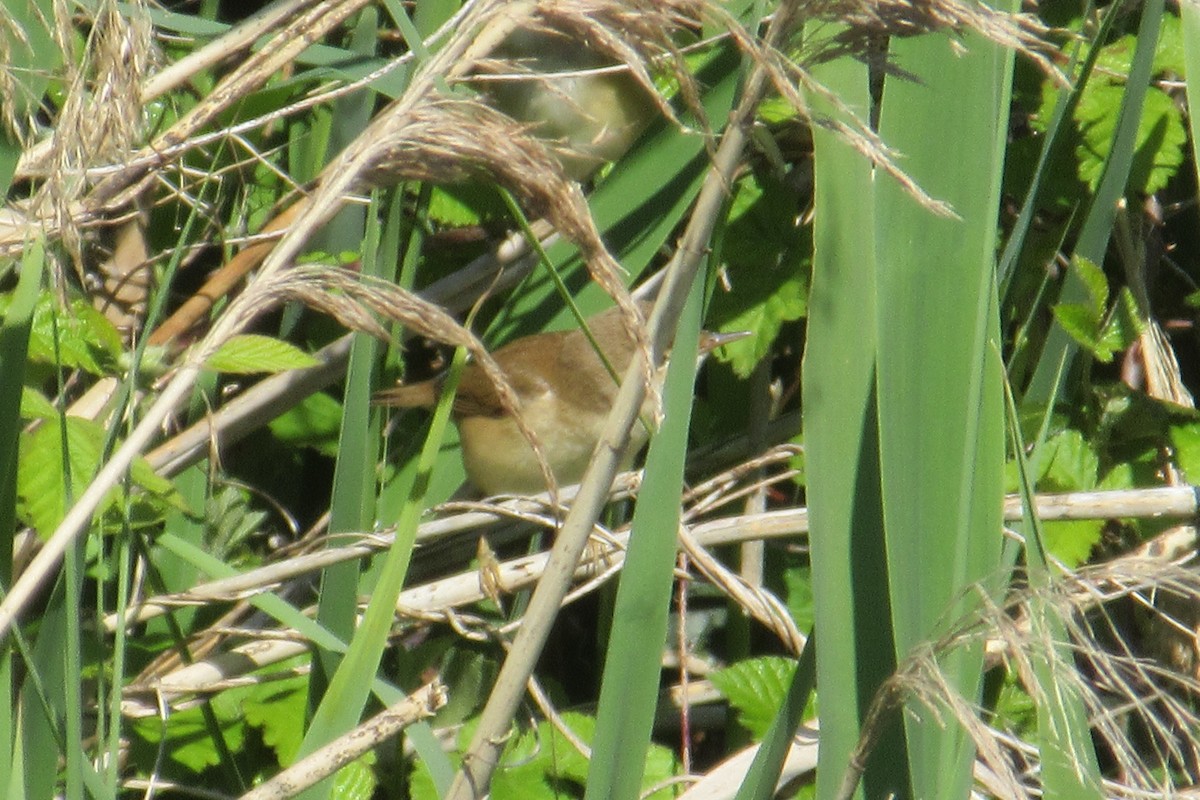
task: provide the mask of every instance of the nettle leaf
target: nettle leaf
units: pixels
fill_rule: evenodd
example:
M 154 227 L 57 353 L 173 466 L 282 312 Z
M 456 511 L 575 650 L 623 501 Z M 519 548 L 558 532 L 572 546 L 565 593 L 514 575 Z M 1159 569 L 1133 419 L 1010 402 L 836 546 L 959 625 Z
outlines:
M 307 698 L 307 677 L 299 675 L 290 678 L 265 682 L 257 686 L 242 703 L 242 713 L 247 724 L 260 730 L 264 743 L 273 749 L 280 764 L 286 766 L 293 762 L 302 742 Z
M 1168 74 L 1180 77 L 1184 76 L 1186 72 L 1185 64 L 1186 60 L 1183 39 L 1182 20 L 1177 16 L 1170 14 L 1165 14 L 1160 23 L 1159 39 L 1156 46 L 1152 69 L 1155 74 Z
M 46 537 L 60 524 L 70 503 L 81 494 L 97 472 L 107 430 L 96 422 L 76 417 L 65 417 L 65 458 L 63 418 L 55 416 L 20 441 L 17 483 L 18 514 L 21 520 Z M 155 473 L 144 459 L 138 458 L 131 467 L 130 474 L 133 484 L 154 496 L 172 502 L 177 500 L 173 484 Z M 121 501 L 123 490 L 119 487 L 112 489 L 99 508 L 103 513 Z
M 289 342 L 257 334 L 245 334 L 232 337 L 204 362 L 206 367 L 215 371 L 235 374 L 272 373 L 315 366 L 320 363 L 317 359 Z
M 1103 532 L 1104 522 L 1100 520 L 1080 520 L 1076 521 L 1044 522 L 1041 529 L 1045 547 L 1048 552 L 1071 568 L 1077 567 L 1087 562 L 1094 547 L 1100 542 Z
M 330 797 L 336 800 L 371 800 L 379 783 L 373 765 L 377 757 L 369 750 L 364 755 L 340 768 L 334 776 Z
M 1122 287 L 1114 300 L 1112 310 L 1108 309 L 1110 287 L 1102 269 L 1090 260 L 1076 255 L 1072 263 L 1076 273 L 1085 286 L 1089 296 L 1089 303 L 1066 303 L 1055 306 L 1052 311 L 1059 323 L 1072 338 L 1103 363 L 1111 362 L 1115 353 L 1126 349 L 1145 331 L 1147 323 L 1138 311 L 1136 301 L 1127 287 Z
M 1180 18 L 1172 14 L 1165 14 L 1160 22 L 1160 30 L 1153 60 L 1152 72 L 1156 75 L 1167 73 L 1179 76 L 1185 75 L 1185 63 L 1182 24 Z M 1137 45 L 1137 37 L 1129 33 L 1103 47 L 1096 63 L 1096 76 L 1114 84 L 1125 78 L 1132 68 L 1132 61 Z
M 1193 422 L 1177 425 L 1172 425 L 1169 429 L 1169 433 L 1174 452 L 1174 461 L 1183 472 L 1188 482 L 1195 485 L 1200 479 L 1200 423 Z
M 161 752 L 165 752 L 171 761 L 196 775 L 221 763 L 222 755 L 211 736 L 204 710 L 198 706 L 172 712 L 165 720 L 154 717 L 133 720 L 130 726 L 135 756 L 150 763 Z M 241 714 L 240 700 L 249 687 L 237 687 L 218 694 L 208 702 L 226 746 L 235 752 L 241 749 L 245 742 L 246 723 Z
M 309 396 L 303 401 L 269 423 L 269 427 L 273 434 L 282 441 L 291 445 L 311 447 L 325 455 L 336 455 L 342 419 L 342 407 L 339 402 L 324 392 L 318 392 Z
M 19 412 L 22 419 L 50 419 L 58 416 L 58 411 L 50 400 L 42 393 L 28 386 L 23 386 Z
M 1044 475 L 1039 482 L 1039 488 L 1049 491 L 1083 491 L 1095 489 L 1099 484 L 1100 458 L 1093 446 L 1079 430 L 1067 429 L 1049 438 L 1044 446 L 1052 452 Z M 1094 546 L 1100 541 L 1104 524 L 1101 519 L 1062 522 L 1048 522 L 1041 526 L 1047 550 L 1056 557 L 1072 567 L 1084 563 L 1088 558 Z
M 1103 318 L 1106 310 L 1110 292 L 1109 284 L 1102 268 L 1091 260 L 1083 256 L 1077 254 L 1072 257 L 1071 265 L 1086 288 L 1091 302 L 1091 310 L 1097 323 Z
M 1135 143 L 1135 152 L 1127 185 L 1127 191 L 1148 194 L 1160 191 L 1174 176 L 1184 161 L 1186 133 L 1181 113 L 1170 96 L 1152 87 L 1146 95 Z M 1081 135 L 1081 142 L 1076 151 L 1079 175 L 1093 193 L 1098 186 L 1110 149 L 1125 91 L 1125 87 L 1094 80 L 1086 88 L 1075 111 L 1075 119 Z
M 1083 304 L 1058 304 L 1052 310 L 1055 318 L 1061 326 L 1078 344 L 1086 349 L 1100 360 L 1106 362 L 1111 360 L 1111 352 L 1106 358 L 1101 352 L 1099 323 L 1091 307 Z
M 94 375 L 105 375 L 117 364 L 123 352 L 122 336 L 108 319 L 80 297 L 69 300 L 64 307 L 60 305 L 51 293 L 47 292 L 40 297 L 34 310 L 29 339 L 28 356 L 31 361 L 46 364 L 61 365 L 70 369 L 82 369 Z
M 814 620 L 814 598 L 812 587 L 811 567 L 798 563 L 787 566 L 783 572 L 783 578 L 786 606 L 798 628 L 802 630 L 812 627 Z
M 492 777 L 491 796 L 498 798 L 559 798 L 582 797 L 587 778 L 589 762 L 563 735 L 556 727 L 547 722 L 540 722 L 535 730 L 523 730 L 508 739 L 501 760 L 501 766 Z M 666 799 L 677 795 L 668 783 L 677 773 L 677 761 L 671 749 L 652 743 L 647 753 L 642 782 L 643 792 L 654 786 L 663 787 L 658 791 L 641 795 L 649 800 Z M 409 791 L 413 800 L 436 800 L 439 796 L 425 765 L 418 760 L 413 771 Z M 563 712 L 561 721 L 586 744 L 591 745 L 595 732 L 595 718 L 576 712 Z M 479 722 L 475 718 L 464 725 L 459 734 L 460 749 L 465 750 Z
M 1043 479 L 1051 485 L 1044 487 L 1052 491 L 1086 491 L 1096 488 L 1098 479 L 1100 464 L 1099 456 L 1091 444 L 1080 431 L 1073 429 L 1066 429 L 1050 437 L 1044 445 L 1053 453 Z
M 498 192 L 491 185 L 469 184 L 434 187 L 430 193 L 428 212 L 429 219 L 446 228 L 461 228 L 484 224 L 490 220 L 503 217 L 508 213 L 507 208 Z
M 1110 361 L 1112 352 L 1123 351 L 1132 345 L 1146 329 L 1146 322 L 1139 313 L 1136 301 L 1128 287 L 1122 287 L 1118 294 L 1111 313 L 1102 330 L 1099 341 L 1101 348 L 1108 352 Z
M 762 101 L 757 108 L 756 116 L 761 121 L 768 124 L 775 124 L 799 118 L 799 114 L 792 102 L 780 97 L 770 97 Z
M 714 354 L 717 359 L 731 364 L 736 374 L 745 378 L 769 351 L 783 324 L 803 317 L 807 311 L 808 277 L 805 254 L 809 252 L 806 229 L 799 224 L 800 214 L 794 195 L 782 182 L 770 177 L 759 178 L 752 175 L 741 182 L 731 207 L 722 250 L 732 291 L 714 293 L 710 315 L 721 332 L 750 331 L 753 335 L 721 348 Z
M 768 656 L 746 660 L 710 674 L 711 681 L 737 711 L 740 724 L 748 730 L 754 739 L 760 740 L 765 734 L 783 702 L 796 667 L 794 660 L 776 656 Z

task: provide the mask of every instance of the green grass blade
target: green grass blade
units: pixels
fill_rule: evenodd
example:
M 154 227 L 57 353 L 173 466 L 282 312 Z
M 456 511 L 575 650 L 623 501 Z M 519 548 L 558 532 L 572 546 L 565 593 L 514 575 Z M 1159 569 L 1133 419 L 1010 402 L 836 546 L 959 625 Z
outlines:
M 375 516 L 375 485 L 374 468 L 382 435 L 377 415 L 370 414 L 370 396 L 374 386 L 374 371 L 379 344 L 370 336 L 359 333 L 352 344 L 345 386 L 342 424 L 332 486 L 329 530 L 333 534 L 371 529 Z M 365 241 L 363 233 L 368 216 L 360 206 L 347 206 L 322 230 L 321 241 L 333 252 L 361 249 L 363 272 L 370 275 L 393 274 L 398 253 L 379 254 L 380 230 L 376 220 L 377 203 L 371 202 Z M 350 561 L 323 569 L 317 619 L 339 638 L 349 640 L 353 633 L 357 607 L 357 590 L 359 581 L 358 562 Z M 363 92 L 339 100 L 335 107 L 329 145 L 331 154 L 341 151 L 368 123 L 374 97 L 371 92 Z M 309 699 L 315 708 L 328 679 L 338 667 L 339 654 L 317 650 Z M 371 9 L 363 11 L 355 28 L 352 47 L 366 56 L 374 51 L 378 13 Z M 330 540 L 330 547 L 338 546 L 335 540 Z
M 1087 710 L 1078 696 L 1072 691 L 1073 681 L 1061 672 L 1074 669 L 1074 661 L 1065 627 L 1050 603 L 1035 597 L 1030 600 L 1030 623 L 1036 650 L 1029 655 L 1039 691 L 1037 709 L 1037 738 L 1041 759 L 1041 780 L 1044 797 L 1076 797 L 1101 796 L 1101 778 L 1095 750 L 1091 738 Z M 1026 445 L 1021 436 L 1015 402 L 1007 391 L 1009 433 L 1012 438 L 1023 509 L 1023 528 L 1026 538 L 1025 557 L 1031 589 L 1042 591 L 1048 588 L 1052 579 L 1038 519 L 1032 514 L 1034 489 L 1028 462 Z
M 436 460 L 444 432 L 449 424 L 452 399 L 466 354 L 460 350 L 448 375 L 442 398 L 435 410 L 412 484 L 409 501 L 402 511 L 393 542 L 387 553 L 365 613 L 352 641 L 315 714 L 298 755 L 303 757 L 357 724 L 363 710 L 371 684 L 386 645 L 396 605 L 411 558 L 432 467 Z M 327 796 L 332 780 L 327 779 L 303 794 L 307 798 Z
M 810 293 L 806 348 L 802 375 L 807 496 L 809 510 L 813 592 L 821 601 L 815 605 L 815 628 L 822 640 L 816 654 L 821 739 L 816 796 L 833 797 L 859 738 L 861 724 L 874 691 L 895 669 L 882 536 L 883 514 L 879 472 L 878 427 L 875 388 L 876 279 L 874 239 L 861 233 L 875 228 L 871 198 L 873 179 L 869 162 L 828 128 L 813 128 L 815 155 L 813 278 Z M 863 120 L 870 107 L 867 68 L 856 60 L 842 59 L 814 68 L 814 75 Z M 894 757 L 871 765 L 866 777 L 867 793 L 883 797 L 885 786 L 895 786 L 903 773 L 902 739 L 893 738 L 882 747 Z M 815 112 L 838 115 L 822 98 L 812 98 Z
M 1149 85 L 1164 5 L 1163 0 L 1150 0 L 1142 6 L 1136 49 L 1109 156 L 1087 216 L 1080 231 L 1074 253 L 1099 265 L 1103 263 L 1117 211 L 1117 203 L 1122 198 L 1133 162 L 1142 109 Z M 1048 398 L 1059 393 L 1059 382 L 1066 375 L 1079 347 L 1059 324 L 1052 327 L 1023 401 L 1044 405 Z M 1079 303 L 1087 296 L 1085 286 L 1073 271 L 1066 274 L 1060 297 L 1062 303 Z M 1066 363 L 1068 370 L 1060 370 L 1060 363 Z M 1109 9 L 1109 14 L 1117 13 L 1120 9 Z
M 892 181 L 879 183 L 877 195 L 877 369 L 881 477 L 889 583 L 897 659 L 940 633 L 939 625 L 967 611 L 959 602 L 968 586 L 996 573 L 1001 546 L 1004 447 L 995 266 L 996 222 L 1007 128 L 1013 54 L 976 36 L 930 35 L 892 41 L 891 55 L 921 82 L 888 79 L 882 103 L 881 136 L 904 154 L 903 169 L 934 197 L 949 202 L 961 219 L 935 217 Z M 961 730 L 925 716 L 905 718 L 913 797 L 965 796 L 970 785 L 973 750 Z M 940 664 L 951 686 L 971 702 L 978 696 L 983 652 L 976 648 L 949 654 Z M 966 52 L 954 52 L 958 41 Z
M 639 798 L 660 680 L 662 648 L 665 642 L 680 518 L 680 498 L 696 370 L 695 359 L 681 356 L 670 360 L 664 392 L 665 421 L 652 439 L 645 466 L 645 477 L 634 514 L 631 535 L 615 603 L 614 619 L 601 686 L 596 729 L 585 797 L 618 800 Z M 704 280 L 697 279 L 680 318 L 673 349 L 677 354 L 696 353 L 698 346 Z
M 350 349 L 350 360 L 346 375 L 346 394 L 343 399 L 341 436 L 338 440 L 330 507 L 329 528 L 331 535 L 371 529 L 374 521 L 374 496 L 376 492 L 374 468 L 383 434 L 380 430 L 378 416 L 371 413 L 371 397 L 379 343 L 365 333 L 356 333 Z M 358 608 L 359 565 L 355 560 L 327 567 L 321 573 L 317 620 L 339 638 L 348 640 L 353 636 L 355 618 Z M 369 275 L 379 275 L 380 271 L 395 273 L 397 253 L 378 253 L 380 226 L 372 223 L 368 227 L 361 268 Z M 341 658 L 331 652 L 319 651 L 313 665 L 313 680 L 310 695 L 315 705 Z M 329 547 L 338 547 L 336 540 L 331 540 Z
M 741 786 L 734 800 L 769 800 L 774 796 L 783 765 L 815 686 L 816 668 L 816 638 L 810 629 L 806 645 L 798 663 L 784 701 L 777 715 L 766 734 Z
M 1187 93 L 1189 112 L 1186 116 L 1190 128 L 1193 162 L 1197 180 L 1200 181 L 1200 117 L 1200 79 L 1200 4 L 1192 2 L 1180 3 L 1180 11 L 1183 29 L 1182 35 L 1187 81 Z
M 36 241 L 27 246 L 23 255 L 18 283 L 0 329 L 0 374 L 5 377 L 0 383 L 0 536 L 5 537 L 0 549 L 0 587 L 8 588 L 12 584 L 13 552 L 12 532 L 16 532 L 16 496 L 19 437 L 22 429 L 20 409 L 33 311 L 40 291 L 45 264 L 43 243 Z M 21 747 L 21 740 L 17 736 L 13 647 L 5 647 L 0 652 L 0 741 L 5 750 L 0 755 L 0 788 L 12 786 L 17 758 L 12 749 Z
M 1106 13 L 1086 57 L 1079 68 L 1080 78 L 1074 85 L 1060 90 L 1053 114 L 1046 126 L 1046 134 L 1026 197 L 999 261 L 998 272 L 1000 295 L 1003 300 L 1025 245 L 1026 237 L 1039 207 L 1038 200 L 1046 184 L 1047 166 L 1062 158 L 1070 158 L 1065 148 L 1070 139 L 1066 134 L 1072 122 L 1072 117 L 1095 66 L 1108 31 L 1117 15 Z

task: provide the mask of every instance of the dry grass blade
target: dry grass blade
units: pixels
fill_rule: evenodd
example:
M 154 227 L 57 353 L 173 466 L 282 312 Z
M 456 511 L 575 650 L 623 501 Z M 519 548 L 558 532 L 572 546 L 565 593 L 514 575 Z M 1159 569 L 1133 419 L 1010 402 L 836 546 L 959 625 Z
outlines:
M 1158 796 L 1200 782 L 1200 747 L 1192 734 L 1200 724 L 1195 705 L 1200 696 L 1199 649 L 1195 646 L 1200 628 L 1194 609 L 1200 600 L 1200 575 L 1190 568 L 1142 557 L 1130 557 L 1060 576 L 1043 589 L 1018 591 L 1003 608 L 989 604 L 986 592 L 978 592 L 982 608 L 974 615 L 964 619 L 939 641 L 924 645 L 910 655 L 876 697 L 864 727 L 855 763 L 847 773 L 845 789 L 853 789 L 861 766 L 889 715 L 914 698 L 938 721 L 958 723 L 972 739 L 992 791 L 999 785 L 1005 797 L 1033 798 L 1042 796 L 1037 780 L 1037 749 L 983 723 L 985 712 L 958 694 L 941 673 L 940 662 L 951 650 L 988 643 L 990 652 L 1003 652 L 1009 670 L 1016 675 L 1035 704 L 1049 702 L 1047 694 L 1069 691 L 1081 699 L 1088 712 L 1092 735 L 1115 762 L 1120 781 L 1106 781 L 1105 790 L 1118 797 Z M 1053 671 L 1066 685 L 1041 686 L 1032 658 L 1061 657 L 1051 643 L 1033 639 L 1044 635 L 1045 627 L 1025 624 L 1039 609 L 1048 610 L 1062 623 L 1069 636 L 1069 661 Z M 1146 648 L 1129 624 L 1129 610 L 1119 610 L 1122 604 L 1190 636 L 1194 652 L 1162 654 Z M 1143 737 L 1150 745 L 1136 750 L 1127 745 L 1131 736 Z

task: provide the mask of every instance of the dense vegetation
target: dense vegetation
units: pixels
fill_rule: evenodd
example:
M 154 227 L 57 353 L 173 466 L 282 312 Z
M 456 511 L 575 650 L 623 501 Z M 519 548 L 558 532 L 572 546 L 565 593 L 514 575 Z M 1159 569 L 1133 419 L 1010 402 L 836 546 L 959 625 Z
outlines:
M 1141 796 L 1200 784 L 1195 493 L 1200 460 L 1196 310 L 1200 305 L 1197 138 L 1186 89 L 1200 70 L 1200 5 L 1046 3 L 1018 17 L 1018 4 L 645 1 L 280 0 L 253 12 L 239 3 L 20 0 L 0 8 L 0 528 L 12 541 L 0 550 L 0 795 L 13 798 L 295 796 L 462 798 L 488 784 L 495 798 L 682 796 L 696 780 L 742 797 L 769 797 L 782 771 L 784 797 Z M 570 327 L 616 301 L 646 354 L 694 350 L 701 329 L 750 332 L 696 369 L 692 358 L 671 358 L 661 385 L 635 366 L 611 424 L 655 426 L 641 480 L 601 458 L 580 485 L 533 498 L 477 498 L 465 491 L 449 392 L 430 413 L 373 407 L 379 388 L 449 372 L 524 334 Z M 616 116 L 580 136 L 565 93 L 580 70 L 615 94 L 577 104 L 630 114 L 629 134 L 579 156 L 625 123 Z M 641 320 L 626 290 L 659 284 L 656 314 Z M 540 100 L 522 94 L 540 72 L 560 78 Z

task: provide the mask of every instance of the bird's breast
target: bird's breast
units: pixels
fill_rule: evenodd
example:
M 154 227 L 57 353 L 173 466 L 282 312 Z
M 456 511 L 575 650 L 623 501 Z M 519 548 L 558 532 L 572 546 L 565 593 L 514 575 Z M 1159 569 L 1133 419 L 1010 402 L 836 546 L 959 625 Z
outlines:
M 531 494 L 546 491 L 546 485 L 533 451 L 511 416 L 497 417 L 465 417 L 458 420 L 464 465 L 471 483 L 486 494 Z M 525 398 L 522 407 L 523 418 L 538 439 L 557 482 L 561 485 L 569 485 L 580 481 L 604 429 L 609 414 L 592 409 L 570 409 L 549 391 L 533 399 Z M 645 428 L 638 422 L 622 460 L 622 467 L 626 469 L 647 438 Z

